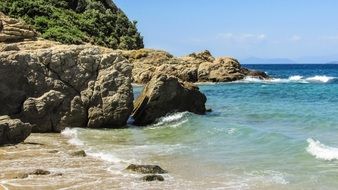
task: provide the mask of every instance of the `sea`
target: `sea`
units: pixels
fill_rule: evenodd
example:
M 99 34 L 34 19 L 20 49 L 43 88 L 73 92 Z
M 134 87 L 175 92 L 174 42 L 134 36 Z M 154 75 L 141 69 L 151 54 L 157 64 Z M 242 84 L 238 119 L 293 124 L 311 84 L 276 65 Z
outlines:
M 238 190 L 255 189 L 284 189 L 301 190 L 318 189 L 325 190 L 338 189 L 338 64 L 259 64 L 244 66 L 248 68 L 263 71 L 273 78 L 266 80 L 261 80 L 249 77 L 239 81 L 227 83 L 203 83 L 198 85 L 200 89 L 207 97 L 207 108 L 211 108 L 212 112 L 202 115 L 196 115 L 188 112 L 174 113 L 161 118 L 155 123 L 146 127 L 139 127 L 129 124 L 127 128 L 121 129 L 66 129 L 62 133 L 70 142 L 86 150 L 88 154 L 104 161 L 108 170 L 118 176 L 120 185 L 126 189 L 234 189 Z M 144 182 L 140 180 L 141 174 L 137 174 L 124 170 L 131 163 L 136 164 L 157 164 L 170 173 L 164 174 L 165 182 Z M 142 87 L 134 87 L 135 98 L 140 94 Z

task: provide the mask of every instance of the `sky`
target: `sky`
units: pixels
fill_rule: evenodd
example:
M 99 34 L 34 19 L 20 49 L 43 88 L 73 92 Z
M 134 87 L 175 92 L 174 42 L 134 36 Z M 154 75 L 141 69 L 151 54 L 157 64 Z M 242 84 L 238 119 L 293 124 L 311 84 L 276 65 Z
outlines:
M 338 0 L 113 0 L 125 12 L 130 19 L 138 21 L 138 29 L 144 37 L 145 47 L 165 50 L 175 55 L 179 56 L 208 49 L 216 56 L 231 56 L 241 59 L 253 57 L 264 58 L 286 58 L 295 60 L 299 62 L 313 62 L 338 61 Z

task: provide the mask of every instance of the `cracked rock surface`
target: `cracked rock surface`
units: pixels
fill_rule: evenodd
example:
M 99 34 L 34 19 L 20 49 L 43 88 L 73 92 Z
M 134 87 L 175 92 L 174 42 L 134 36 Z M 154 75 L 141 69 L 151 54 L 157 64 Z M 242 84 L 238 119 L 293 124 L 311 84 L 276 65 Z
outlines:
M 54 42 L 43 40 L 37 41 L 23 42 L 12 44 L 18 47 L 12 50 L 0 52 L 0 115 L 8 115 L 14 118 L 20 119 L 33 125 L 32 132 L 58 132 L 66 127 L 117 128 L 125 125 L 128 118 L 133 108 L 133 95 L 131 83 L 131 77 L 132 65 L 125 59 L 113 50 L 91 45 L 62 45 Z

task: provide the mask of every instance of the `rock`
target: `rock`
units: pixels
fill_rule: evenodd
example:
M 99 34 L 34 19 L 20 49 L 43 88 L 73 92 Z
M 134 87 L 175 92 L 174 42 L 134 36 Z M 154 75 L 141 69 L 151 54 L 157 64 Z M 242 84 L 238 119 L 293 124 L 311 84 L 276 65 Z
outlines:
M 24 179 L 28 177 L 29 175 L 26 173 L 19 173 L 14 176 L 12 177 L 15 179 Z
M 165 170 L 163 170 L 160 166 L 154 165 L 138 165 L 132 164 L 130 165 L 125 169 L 128 170 L 144 174 L 162 174 L 169 173 Z
M 29 40 L 35 39 L 38 35 L 38 33 L 31 27 L 23 22 L 20 21 L 16 19 L 11 18 L 0 12 L 0 42 L 15 42 L 27 39 L 31 39 Z
M 227 82 L 244 79 L 245 75 L 242 71 L 241 66 L 237 60 L 232 58 L 226 58 L 228 57 L 224 58 L 219 58 L 217 59 L 213 62 L 205 62 L 199 65 L 198 72 L 198 80 L 201 82 Z
M 128 59 L 134 66 L 132 73 L 134 83 L 145 84 L 149 82 L 154 75 L 160 73 L 174 76 L 186 82 L 226 82 L 240 80 L 247 76 L 251 76 L 255 77 L 254 74 L 250 75 L 251 71 L 242 67 L 236 59 L 229 57 L 214 58 L 208 50 L 198 53 L 193 53 L 187 56 L 181 57 L 175 57 L 168 53 L 163 51 L 147 49 L 139 49 L 141 50 L 124 51 L 120 51 L 122 55 Z M 260 75 L 257 77 L 267 79 L 265 75 Z
M 190 83 L 181 82 L 175 77 L 164 75 L 156 75 L 144 88 L 141 94 L 135 101 L 134 105 L 135 109 L 133 111 L 132 116 L 134 119 L 136 125 L 145 125 L 153 123 L 157 119 L 171 113 L 188 111 L 197 114 L 205 114 L 206 109 L 205 106 L 206 100 L 206 96 L 199 91 L 198 87 Z
M 28 123 L 23 123 L 21 120 L 17 119 L 12 119 L 8 116 L 0 116 L 0 147 L 1 145 L 10 144 L 17 144 L 24 141 L 29 135 L 30 135 L 32 126 Z
M 147 175 L 141 178 L 143 179 L 141 180 L 146 181 L 164 181 L 164 180 L 163 176 L 159 175 Z
M 260 71 L 248 71 L 248 74 L 246 75 L 256 78 L 260 79 L 262 80 L 271 78 L 264 72 Z
M 70 153 L 71 156 L 84 157 L 88 156 L 87 155 L 85 151 L 83 150 L 79 150 L 81 151 L 77 151 Z
M 38 169 L 34 170 L 34 171 L 29 173 L 29 175 L 48 175 L 52 172 L 46 170 Z
M 133 93 L 131 83 L 132 73 L 132 65 L 124 58 L 120 55 L 118 51 L 90 45 L 64 45 L 45 40 L 39 40 L 35 41 L 14 43 L 21 51 L 8 51 L 0 52 L 0 105 L 0 115 L 8 115 L 14 118 L 20 119 L 33 125 L 32 132 L 59 132 L 66 127 L 113 128 L 117 128 L 125 126 L 133 108 Z
M 48 153 L 54 154 L 60 152 L 57 150 L 52 150 L 48 151 Z

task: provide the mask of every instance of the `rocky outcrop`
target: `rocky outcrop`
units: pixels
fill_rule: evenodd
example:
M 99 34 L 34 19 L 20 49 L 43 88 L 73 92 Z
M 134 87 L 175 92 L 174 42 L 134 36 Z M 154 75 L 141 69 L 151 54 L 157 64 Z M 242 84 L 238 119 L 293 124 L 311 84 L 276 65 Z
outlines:
M 242 67 L 236 59 L 229 57 L 214 58 L 208 50 L 198 53 L 193 53 L 184 57 L 175 57 L 166 52 L 162 51 L 147 49 L 140 49 L 142 50 L 125 51 L 121 51 L 122 55 L 126 57 L 134 65 L 133 74 L 133 82 L 143 84 L 149 82 L 154 75 L 160 73 L 174 76 L 186 82 L 227 82 L 244 79 L 247 75 L 261 79 L 267 79 L 269 78 L 264 72 L 252 71 Z
M 14 42 L 21 41 L 27 39 L 33 39 L 37 37 L 37 32 L 32 29 L 33 28 L 20 21 L 16 19 L 11 18 L 0 12 L 0 42 Z
M 153 123 L 157 119 L 171 113 L 176 112 L 180 112 L 187 111 L 192 112 L 198 114 L 204 114 L 206 111 L 205 105 L 206 101 L 205 95 L 200 92 L 197 86 L 190 83 L 185 82 L 181 82 L 178 78 L 161 74 L 154 76 L 151 80 L 144 88 L 140 96 L 135 100 L 133 113 L 132 116 L 134 119 L 136 125 L 145 125 Z
M 131 77 L 132 65 L 115 51 L 97 46 L 87 45 L 62 45 L 52 42 L 51 41 L 36 41 L 15 43 L 16 47 L 21 51 L 6 51 L 0 52 L 0 105 L 0 115 L 10 115 L 11 117 L 18 118 L 33 125 L 33 132 L 58 132 L 66 127 L 81 127 L 100 128 L 104 127 L 115 128 L 124 126 L 130 115 L 133 108 L 133 94 L 131 84 Z
M 17 144 L 24 141 L 30 134 L 31 132 L 31 125 L 27 123 L 23 123 L 21 120 L 17 119 L 12 119 L 8 116 L 0 116 L 0 147 L 1 145 L 10 144 Z

